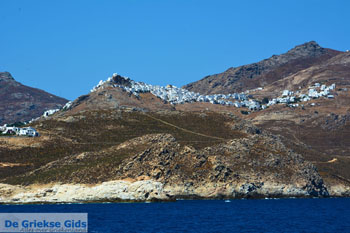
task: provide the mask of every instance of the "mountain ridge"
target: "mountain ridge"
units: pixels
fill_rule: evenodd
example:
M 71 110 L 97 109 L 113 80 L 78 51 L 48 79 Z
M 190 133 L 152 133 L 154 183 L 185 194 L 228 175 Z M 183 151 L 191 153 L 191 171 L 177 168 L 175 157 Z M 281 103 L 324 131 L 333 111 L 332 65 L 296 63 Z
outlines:
M 275 55 L 261 61 L 237 67 L 232 67 L 221 73 L 207 76 L 200 80 L 183 86 L 187 90 L 198 92 L 202 94 L 209 94 L 238 92 L 255 88 L 262 87 L 289 75 L 309 67 L 320 62 L 331 58 L 343 52 L 338 51 L 331 49 L 323 48 L 314 41 L 311 41 L 295 47 L 287 52 L 280 55 Z
M 266 81 L 265 86 L 233 95 L 202 95 L 169 85 L 164 87 L 142 83 L 114 74 L 105 81 L 101 81 L 88 93 L 79 97 L 64 108 L 50 116 L 33 121 L 30 125 L 39 131 L 41 136 L 36 138 L 0 138 L 0 181 L 0 193 L 3 203 L 125 201 L 173 200 L 179 198 L 191 199 L 196 198 L 216 199 L 233 198 L 309 197 L 350 196 L 350 161 L 349 157 L 350 115 L 349 103 L 350 75 L 350 54 L 322 48 L 315 41 L 293 48 L 288 54 L 263 60 L 261 73 L 257 74 L 260 65 L 247 65 L 242 69 L 255 76 L 240 83 L 250 89 Z M 232 99 L 243 102 L 245 97 L 256 103 L 285 96 L 286 102 L 279 101 L 272 105 L 264 104 L 265 108 L 251 108 L 245 105 L 225 104 Z M 314 95 L 318 91 L 329 92 L 319 98 Z M 260 79 L 255 85 L 246 81 Z M 298 98 L 309 93 L 307 100 Z M 76 194 L 69 190 L 78 190 Z
M 16 81 L 9 72 L 0 72 L 0 124 L 29 121 L 34 118 L 41 116 L 46 110 L 51 109 L 55 109 L 63 107 L 68 100 L 49 93 L 37 88 L 30 87 L 22 84 Z

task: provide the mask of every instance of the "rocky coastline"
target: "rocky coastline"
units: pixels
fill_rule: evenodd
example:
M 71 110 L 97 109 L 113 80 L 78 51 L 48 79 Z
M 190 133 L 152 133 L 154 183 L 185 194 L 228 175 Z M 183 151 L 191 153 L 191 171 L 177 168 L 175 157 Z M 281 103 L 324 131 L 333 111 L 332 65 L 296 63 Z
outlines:
M 329 188 L 328 192 L 321 195 L 316 195 L 303 187 L 296 185 L 288 185 L 273 183 L 265 183 L 260 186 L 252 183 L 228 184 L 221 184 L 209 183 L 195 187 L 188 185 L 164 185 L 163 183 L 152 180 L 132 181 L 120 180 L 116 180 L 94 185 L 88 184 L 53 184 L 41 185 L 19 186 L 4 184 L 0 184 L 0 191 L 1 195 L 0 204 L 12 204 L 67 203 L 89 203 L 112 202 L 142 202 L 165 201 L 175 201 L 178 199 L 217 199 L 266 198 L 313 198 L 318 197 L 322 198 L 333 197 L 350 197 L 350 188 L 337 185 Z

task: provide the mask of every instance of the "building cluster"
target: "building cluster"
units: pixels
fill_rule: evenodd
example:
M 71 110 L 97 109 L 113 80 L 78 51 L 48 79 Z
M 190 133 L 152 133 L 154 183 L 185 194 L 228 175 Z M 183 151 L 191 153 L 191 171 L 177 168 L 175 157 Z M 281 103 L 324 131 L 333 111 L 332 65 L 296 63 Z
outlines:
M 146 84 L 142 82 L 137 82 L 127 78 L 122 78 L 130 85 L 123 85 L 117 84 L 113 81 L 118 75 L 113 73 L 113 77 L 109 77 L 106 81 L 101 81 L 90 91 L 94 92 L 106 86 L 111 86 L 120 88 L 138 97 L 140 93 L 151 93 L 157 97 L 171 104 L 180 104 L 196 102 L 205 102 L 229 106 L 234 106 L 238 108 L 242 107 L 246 107 L 251 110 L 261 110 L 273 105 L 282 103 L 292 107 L 296 107 L 300 105 L 296 102 L 305 102 L 313 99 L 322 97 L 333 98 L 335 97 L 329 92 L 335 89 L 335 84 L 328 86 L 317 83 L 314 85 L 309 87 L 308 93 L 303 94 L 298 91 L 295 94 L 293 91 L 285 90 L 282 92 L 282 96 L 269 100 L 267 104 L 261 104 L 261 102 L 250 97 L 248 92 L 264 90 L 262 87 L 240 93 L 226 94 L 200 95 L 202 94 L 189 91 L 188 90 L 171 85 L 163 86 Z
M 113 78 L 111 77 L 104 81 L 101 80 L 91 91 L 92 92 L 104 87 L 104 85 L 107 85 L 121 88 L 126 91 L 138 97 L 140 93 L 151 93 L 157 97 L 163 100 L 172 104 L 180 104 L 196 102 L 206 102 L 216 104 L 239 107 L 247 107 L 251 109 L 259 109 L 261 105 L 257 101 L 247 98 L 246 94 L 242 93 L 224 94 L 201 95 L 201 94 L 189 91 L 188 90 L 171 85 L 163 86 L 146 84 L 142 82 L 136 82 L 127 78 L 123 78 L 131 84 L 126 86 L 113 83 Z M 117 74 L 113 74 L 113 77 L 117 77 Z
M 7 126 L 7 124 L 0 126 L 0 131 L 2 135 L 13 135 L 24 136 L 35 137 L 39 136 L 39 134 L 34 128 L 30 127 L 23 127 L 23 128 L 12 126 Z
M 308 92 L 306 93 L 302 93 L 299 91 L 295 92 L 288 90 L 284 90 L 281 97 L 275 98 L 269 101 L 266 106 L 276 105 L 274 104 L 282 103 L 286 104 L 291 107 L 297 107 L 300 105 L 296 102 L 305 102 L 322 97 L 330 98 L 334 98 L 334 95 L 331 94 L 331 91 L 335 89 L 335 84 L 331 84 L 330 86 L 325 85 L 325 84 L 316 83 L 312 86 L 308 86 Z

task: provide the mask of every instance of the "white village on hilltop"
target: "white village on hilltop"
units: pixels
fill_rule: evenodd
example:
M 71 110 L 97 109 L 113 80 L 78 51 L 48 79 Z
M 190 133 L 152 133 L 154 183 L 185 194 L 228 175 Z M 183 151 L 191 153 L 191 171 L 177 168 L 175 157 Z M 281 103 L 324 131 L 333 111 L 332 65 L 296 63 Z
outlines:
M 295 94 L 293 91 L 285 90 L 282 93 L 281 97 L 272 99 L 266 104 L 261 104 L 261 102 L 250 98 L 246 95 L 250 92 L 262 90 L 262 87 L 240 93 L 226 94 L 200 95 L 202 94 L 189 91 L 185 89 L 170 85 L 164 86 L 146 84 L 142 82 L 136 82 L 128 78 L 119 77 L 124 79 L 130 83 L 130 86 L 119 85 L 114 83 L 113 78 L 117 78 L 118 74 L 114 73 L 112 77 L 110 77 L 105 81 L 100 81 L 90 92 L 94 92 L 101 88 L 103 89 L 105 85 L 121 88 L 126 91 L 138 97 L 140 93 L 146 93 L 148 92 L 163 100 L 172 104 L 180 104 L 196 102 L 207 102 L 213 104 L 217 104 L 229 106 L 233 106 L 238 108 L 242 107 L 246 107 L 250 110 L 262 110 L 272 105 L 279 104 L 286 104 L 290 107 L 297 107 L 300 105 L 296 102 L 305 102 L 322 97 L 331 98 L 335 98 L 330 92 L 335 89 L 335 84 L 328 86 L 315 83 L 314 86 L 310 86 L 307 94 L 303 94 L 298 90 Z
M 265 105 L 248 95 L 250 92 L 263 90 L 262 87 L 240 93 L 226 94 L 200 95 L 202 94 L 189 91 L 188 90 L 171 85 L 163 86 L 146 84 L 142 82 L 137 82 L 128 78 L 124 78 L 115 73 L 105 81 L 100 81 L 90 92 L 94 92 L 107 86 L 111 86 L 115 88 L 119 88 L 138 97 L 140 93 L 150 93 L 159 98 L 173 105 L 180 104 L 198 102 L 207 102 L 212 104 L 216 104 L 228 106 L 233 106 L 239 108 L 244 107 L 256 111 L 265 109 L 272 105 L 281 104 L 285 104 L 290 107 L 303 107 L 305 102 L 322 97 L 327 98 L 335 98 L 331 91 L 335 90 L 335 83 L 328 86 L 324 84 L 316 83 L 308 88 L 308 93 L 303 94 L 299 91 L 294 92 L 289 90 L 284 90 L 280 97 L 269 100 Z M 0 127 L 0 134 L 7 135 L 30 136 L 32 137 L 39 136 L 38 132 L 32 127 L 26 127 L 22 128 L 5 125 Z M 44 112 L 42 117 L 46 118 L 61 110 L 61 109 L 51 109 Z M 118 77 L 130 84 L 128 86 L 116 84 L 113 79 Z M 73 101 L 69 101 L 62 109 L 67 109 L 71 107 Z M 28 124 L 41 118 L 39 117 L 28 122 Z M 315 105 L 313 102 L 311 106 Z

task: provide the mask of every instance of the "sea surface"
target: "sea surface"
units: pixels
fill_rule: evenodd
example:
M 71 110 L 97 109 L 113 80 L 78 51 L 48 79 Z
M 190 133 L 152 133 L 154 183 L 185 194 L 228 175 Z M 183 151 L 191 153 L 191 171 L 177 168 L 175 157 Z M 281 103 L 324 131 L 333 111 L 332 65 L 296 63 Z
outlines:
M 35 212 L 44 213 L 66 213 L 70 212 L 79 213 L 88 213 L 89 226 L 89 232 L 99 232 L 103 233 L 114 232 L 204 232 L 212 233 L 217 232 L 350 232 L 350 198 L 329 198 L 325 199 L 272 199 L 250 200 L 210 200 L 182 201 L 158 203 L 117 203 L 95 204 L 29 205 L 0 205 L 0 213 L 31 213 Z

